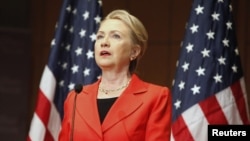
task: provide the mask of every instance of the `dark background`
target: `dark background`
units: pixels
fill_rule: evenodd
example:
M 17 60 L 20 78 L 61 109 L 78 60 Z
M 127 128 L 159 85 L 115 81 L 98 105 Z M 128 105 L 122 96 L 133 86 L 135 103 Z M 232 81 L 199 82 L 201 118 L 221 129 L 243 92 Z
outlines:
M 27 135 L 36 100 L 37 92 L 44 66 L 47 62 L 50 47 L 50 43 L 54 34 L 55 24 L 58 18 L 62 0 L 1 0 L 0 5 L 0 98 L 0 140 L 17 141 L 24 141 Z M 113 9 L 122 8 L 127 9 L 144 23 L 149 33 L 149 47 L 144 57 L 141 61 L 138 68 L 141 75 L 145 80 L 170 87 L 175 74 L 176 64 L 179 54 L 180 44 L 184 36 L 185 26 L 189 16 L 192 0 L 148 0 L 147 2 L 143 0 L 103 0 L 103 4 L 104 16 Z M 245 74 L 246 86 L 248 94 L 248 100 L 250 101 L 250 49 L 250 8 L 250 0 L 233 0 L 233 9 L 240 54 L 242 59 L 243 70 Z

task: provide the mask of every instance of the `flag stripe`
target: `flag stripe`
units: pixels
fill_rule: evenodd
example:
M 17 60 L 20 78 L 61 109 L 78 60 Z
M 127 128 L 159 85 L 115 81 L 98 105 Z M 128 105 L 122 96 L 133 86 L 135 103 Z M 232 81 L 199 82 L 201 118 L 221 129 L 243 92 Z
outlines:
M 194 140 L 184 120 L 182 117 L 183 116 L 179 116 L 177 120 L 173 123 L 172 128 L 172 135 L 170 136 L 173 136 L 174 140 L 179 141 L 184 140 L 182 139 L 190 140 Z
M 43 72 L 39 88 L 40 88 L 40 89 L 43 93 L 43 94 L 46 98 L 48 101 L 52 102 L 54 98 L 55 88 L 56 84 L 56 80 L 52 72 L 48 66 L 46 65 Z
M 236 82 L 232 85 L 231 84 L 231 89 L 233 94 L 235 98 L 235 101 L 237 105 L 236 104 L 239 114 L 240 117 L 241 115 L 241 120 L 242 120 L 244 124 L 249 124 L 248 117 L 247 118 L 247 113 L 243 111 L 247 111 L 249 109 L 245 108 L 249 105 L 246 105 L 246 100 L 243 93 L 242 89 L 245 89 L 240 85 L 242 84 L 240 82 L 245 79 L 243 78 L 240 79 L 240 80 Z
M 217 100 L 219 101 L 220 105 L 221 106 L 225 116 L 227 120 L 227 124 L 242 124 L 242 119 L 241 119 L 237 108 L 235 99 L 230 87 L 228 87 L 228 88 L 220 92 L 216 95 Z
M 208 123 L 210 123 L 217 124 L 215 123 L 227 124 L 227 120 L 222 110 L 223 109 L 220 105 L 218 101 L 215 96 L 212 96 L 206 99 L 207 100 L 202 101 L 199 103 L 204 113 L 206 120 L 207 118 Z M 214 116 L 215 115 L 217 116 Z M 218 118 L 219 117 L 221 118 Z
M 44 93 L 40 90 L 39 89 L 38 95 L 38 99 L 36 111 L 37 114 L 42 121 L 44 125 L 47 125 L 49 120 L 49 116 L 51 107 L 51 104 L 49 100 L 45 97 Z
M 240 85 L 242 89 L 241 88 L 242 92 L 245 102 L 244 102 L 246 106 L 245 105 L 246 111 L 246 113 L 242 112 L 242 114 L 246 114 L 246 118 L 248 118 L 245 120 L 250 119 L 249 109 L 248 100 L 246 89 L 244 78 L 243 76 L 240 80 Z M 247 121 L 244 120 L 244 123 L 246 123 L 250 124 L 250 121 L 249 120 Z
M 57 139 L 55 138 L 53 138 L 50 132 L 46 129 L 45 139 L 43 140 L 49 141 L 53 141 Z
M 198 103 L 189 109 L 185 111 L 182 115 L 183 118 L 188 128 L 190 133 L 194 139 L 201 141 L 205 141 L 207 139 L 203 138 L 206 137 L 207 131 L 207 126 L 208 122 L 207 121 L 205 117 L 204 119 L 204 115 L 202 110 Z M 196 127 L 198 126 L 199 128 Z
M 31 126 L 29 132 L 29 140 L 34 141 L 42 141 L 44 140 L 44 136 L 46 131 L 46 129 L 40 118 L 38 117 L 36 113 L 34 113 L 31 123 Z
M 52 134 L 50 135 L 54 137 L 52 138 L 56 140 L 60 131 L 61 127 L 61 122 L 60 115 L 54 104 L 52 104 L 51 111 L 49 117 L 49 121 L 47 126 L 48 130 L 48 131 Z

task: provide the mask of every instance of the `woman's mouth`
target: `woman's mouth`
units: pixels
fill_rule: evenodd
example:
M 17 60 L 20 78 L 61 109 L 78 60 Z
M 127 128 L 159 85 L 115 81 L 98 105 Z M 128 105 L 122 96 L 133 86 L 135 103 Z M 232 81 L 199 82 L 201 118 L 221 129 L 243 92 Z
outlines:
M 112 55 L 107 51 L 101 51 L 100 54 L 100 56 L 105 56 Z

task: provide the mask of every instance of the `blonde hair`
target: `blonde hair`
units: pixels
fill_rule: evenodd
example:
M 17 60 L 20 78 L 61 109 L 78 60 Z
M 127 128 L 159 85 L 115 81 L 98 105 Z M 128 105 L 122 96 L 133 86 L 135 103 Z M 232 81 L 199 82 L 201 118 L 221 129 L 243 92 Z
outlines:
M 134 44 L 136 44 L 140 46 L 141 50 L 139 56 L 138 56 L 139 58 L 142 57 L 145 52 L 147 47 L 148 35 L 148 34 L 144 26 L 140 20 L 134 16 L 129 13 L 128 11 L 120 9 L 118 9 L 113 11 L 106 16 L 103 21 L 110 19 L 116 19 L 121 21 L 127 25 L 130 28 L 131 32 L 131 38 Z M 130 65 L 129 70 L 131 73 L 135 71 L 138 62 L 138 58 L 134 59 L 136 60 L 131 61 Z

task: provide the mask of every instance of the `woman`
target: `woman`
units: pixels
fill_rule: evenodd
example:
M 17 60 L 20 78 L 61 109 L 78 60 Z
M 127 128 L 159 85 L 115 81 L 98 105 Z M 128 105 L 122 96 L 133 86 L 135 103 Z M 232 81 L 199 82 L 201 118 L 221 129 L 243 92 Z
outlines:
M 170 140 L 171 106 L 171 99 L 170 90 L 166 87 L 164 87 L 142 81 L 135 73 L 135 71 L 138 60 L 144 53 L 147 45 L 148 35 L 142 23 L 135 17 L 124 10 L 114 10 L 103 20 L 97 33 L 97 36 L 95 44 L 95 58 L 98 65 L 102 71 L 102 76 L 97 82 L 83 87 L 82 91 L 78 95 L 75 103 L 74 100 L 76 93 L 74 91 L 70 92 L 65 102 L 64 109 L 65 115 L 62 124 L 62 129 L 59 136 L 59 141 L 68 141 L 73 138 L 76 141 L 166 141 Z M 76 102 L 75 114 L 72 107 Z M 75 117 L 71 118 L 73 114 Z

